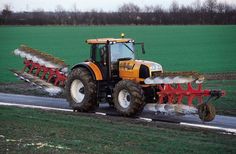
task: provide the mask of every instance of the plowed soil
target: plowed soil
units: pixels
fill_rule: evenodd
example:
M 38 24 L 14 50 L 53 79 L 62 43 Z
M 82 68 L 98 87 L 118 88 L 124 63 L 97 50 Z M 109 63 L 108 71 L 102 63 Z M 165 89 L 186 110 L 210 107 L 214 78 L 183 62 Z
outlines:
M 225 73 L 208 73 L 204 74 L 205 78 L 208 80 L 236 80 L 236 72 L 227 72 Z

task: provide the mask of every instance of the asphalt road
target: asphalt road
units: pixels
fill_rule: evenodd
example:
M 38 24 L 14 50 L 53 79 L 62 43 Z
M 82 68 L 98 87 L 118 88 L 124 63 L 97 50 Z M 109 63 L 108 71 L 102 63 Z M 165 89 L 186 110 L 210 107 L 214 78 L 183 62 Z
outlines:
M 213 121 L 209 122 L 203 124 L 203 122 L 199 119 L 197 115 L 187 115 L 183 116 L 183 115 L 179 116 L 175 115 L 171 115 L 155 114 L 154 112 L 146 111 L 144 110 L 139 117 L 152 119 L 154 121 L 161 121 L 177 123 L 186 123 L 197 124 L 201 124 L 208 126 L 213 126 L 225 128 L 236 129 L 236 117 L 225 116 L 217 115 Z M 71 109 L 65 99 L 46 97 L 42 97 L 32 96 L 20 95 L 12 94 L 0 93 L 0 102 L 10 103 L 27 105 L 31 105 L 49 107 L 57 108 L 62 109 Z M 101 104 L 97 110 L 95 111 L 105 113 L 108 115 L 115 116 L 120 116 L 114 109 L 108 106 L 108 104 Z

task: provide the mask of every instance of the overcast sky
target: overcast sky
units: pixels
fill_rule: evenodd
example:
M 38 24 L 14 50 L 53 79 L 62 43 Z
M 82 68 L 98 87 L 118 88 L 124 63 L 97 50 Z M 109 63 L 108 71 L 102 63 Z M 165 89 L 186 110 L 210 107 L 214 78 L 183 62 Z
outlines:
M 10 4 L 12 10 L 17 11 L 30 11 L 39 9 L 43 9 L 45 11 L 54 11 L 57 6 L 60 5 L 66 10 L 68 11 L 72 10 L 72 9 L 75 5 L 77 9 L 81 11 L 88 11 L 92 9 L 94 9 L 98 11 L 102 9 L 102 10 L 107 11 L 116 11 L 118 7 L 122 5 L 123 3 L 127 3 L 131 2 L 141 7 L 147 5 L 160 5 L 164 8 L 168 8 L 170 4 L 171 4 L 173 0 L 0 0 L 0 10 L 2 10 L 5 3 L 6 4 Z M 181 5 L 187 5 L 191 4 L 197 0 L 174 0 L 177 2 Z M 236 4 L 236 0 L 218 0 L 218 2 L 226 2 L 229 4 Z M 205 0 L 201 0 L 199 1 L 203 1 Z

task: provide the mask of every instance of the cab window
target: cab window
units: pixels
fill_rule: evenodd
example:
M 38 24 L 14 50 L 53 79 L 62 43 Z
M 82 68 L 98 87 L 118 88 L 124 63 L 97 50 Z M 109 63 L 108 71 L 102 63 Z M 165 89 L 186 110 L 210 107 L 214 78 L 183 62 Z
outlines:
M 95 62 L 100 63 L 105 63 L 106 59 L 107 52 L 106 51 L 106 46 L 103 44 L 93 44 L 91 47 L 92 58 Z

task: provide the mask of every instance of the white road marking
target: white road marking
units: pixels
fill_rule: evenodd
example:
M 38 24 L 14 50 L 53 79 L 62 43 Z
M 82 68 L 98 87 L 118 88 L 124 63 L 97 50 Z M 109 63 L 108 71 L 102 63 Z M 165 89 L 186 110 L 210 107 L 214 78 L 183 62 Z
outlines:
M 227 128 L 216 126 L 205 125 L 199 124 L 194 124 L 190 123 L 180 122 L 180 125 L 190 126 L 193 127 L 197 127 L 209 129 L 219 130 L 228 132 L 236 134 L 236 129 L 231 128 Z
M 64 111 L 69 112 L 73 112 L 73 110 L 71 109 L 67 109 L 57 108 L 41 106 L 30 105 L 20 104 L 12 103 L 0 102 L 0 105 L 7 106 L 12 106 L 26 108 L 40 109 L 47 110 Z M 216 126 L 205 125 L 199 124 L 194 124 L 190 123 L 180 122 L 180 125 L 182 125 L 194 127 L 198 127 L 202 128 L 218 130 L 223 131 L 229 132 L 235 134 L 236 134 L 236 129 L 231 128 L 227 128 Z M 139 117 L 138 119 L 143 120 L 150 122 L 152 121 L 152 119 L 143 117 Z M 106 113 L 99 112 L 95 112 L 95 114 L 106 115 Z
M 26 108 L 41 109 L 48 110 L 63 111 L 69 112 L 73 112 L 73 110 L 72 109 L 68 109 L 56 108 L 50 107 L 40 106 L 30 105 L 20 104 L 10 103 L 0 102 L 0 105 L 8 106 L 12 106 Z
M 143 117 L 139 117 L 140 120 L 144 120 L 150 122 L 152 121 L 152 119 Z
M 95 112 L 95 114 L 102 115 L 106 115 L 106 113 L 99 112 Z

